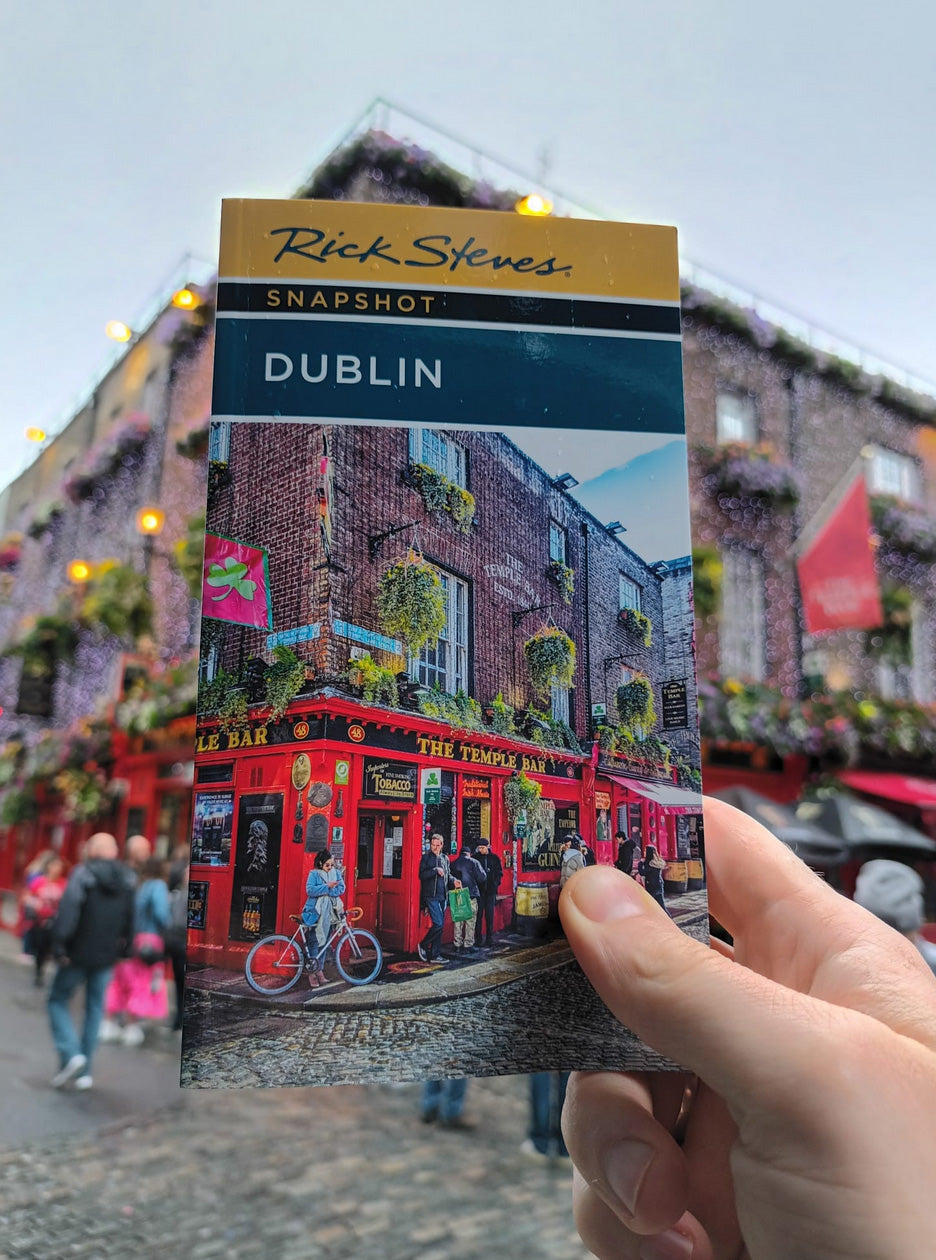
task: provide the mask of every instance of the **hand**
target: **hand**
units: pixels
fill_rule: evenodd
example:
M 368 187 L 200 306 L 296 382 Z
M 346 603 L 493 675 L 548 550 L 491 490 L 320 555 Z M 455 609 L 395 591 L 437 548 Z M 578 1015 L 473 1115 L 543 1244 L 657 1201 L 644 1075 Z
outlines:
M 930 1260 L 936 1235 L 936 1197 L 931 1190 L 936 1151 L 936 980 L 912 944 L 826 885 L 757 823 L 721 802 L 706 799 L 705 814 L 711 913 L 735 937 L 733 950 L 714 941 L 712 950 L 683 934 L 640 887 L 616 869 L 593 866 L 568 884 L 559 901 L 563 927 L 582 967 L 610 1009 L 646 1042 L 701 1077 L 681 1148 L 669 1134 L 686 1080 L 677 1074 L 575 1074 L 562 1118 L 565 1138 L 576 1168 L 574 1197 L 577 1226 L 587 1246 L 602 1260 L 904 1260 Z
M 454 882 L 454 889 L 462 889 L 462 882 L 456 879 Z

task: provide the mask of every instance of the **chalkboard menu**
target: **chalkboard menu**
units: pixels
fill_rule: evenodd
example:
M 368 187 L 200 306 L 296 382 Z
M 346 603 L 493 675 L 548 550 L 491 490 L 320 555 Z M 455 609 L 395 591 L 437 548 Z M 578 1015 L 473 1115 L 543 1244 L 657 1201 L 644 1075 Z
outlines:
M 662 702 L 662 725 L 664 730 L 688 728 L 688 711 L 687 685 L 685 680 L 672 680 L 662 684 L 661 688 Z

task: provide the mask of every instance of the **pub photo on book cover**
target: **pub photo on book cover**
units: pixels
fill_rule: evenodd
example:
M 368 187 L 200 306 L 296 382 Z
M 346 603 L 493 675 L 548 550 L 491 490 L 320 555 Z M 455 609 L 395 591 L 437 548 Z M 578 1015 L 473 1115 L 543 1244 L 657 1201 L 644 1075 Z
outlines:
M 561 887 L 587 864 L 615 864 L 633 874 L 685 932 L 708 941 L 676 242 L 673 228 L 479 212 L 295 201 L 227 201 L 223 206 L 207 505 L 182 1084 L 198 1088 L 362 1083 L 564 1069 L 672 1067 L 615 1021 L 591 989 L 564 939 L 556 910 Z

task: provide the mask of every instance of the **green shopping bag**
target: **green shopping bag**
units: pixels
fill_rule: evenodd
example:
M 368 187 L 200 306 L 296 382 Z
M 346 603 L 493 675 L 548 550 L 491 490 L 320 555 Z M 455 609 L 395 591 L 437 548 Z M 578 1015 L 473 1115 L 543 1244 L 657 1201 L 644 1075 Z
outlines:
M 473 918 L 474 914 L 468 889 L 460 888 L 449 892 L 448 897 L 452 920 L 457 923 L 466 922 Z

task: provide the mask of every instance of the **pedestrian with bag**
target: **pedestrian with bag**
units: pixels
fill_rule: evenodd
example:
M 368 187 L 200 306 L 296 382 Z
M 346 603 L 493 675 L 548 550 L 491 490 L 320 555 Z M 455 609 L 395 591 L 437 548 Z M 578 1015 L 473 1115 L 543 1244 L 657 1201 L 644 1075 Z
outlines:
M 485 883 L 479 899 L 476 923 L 475 938 L 477 944 L 489 948 L 493 945 L 494 918 L 497 894 L 503 874 L 503 866 L 499 856 L 493 852 L 489 839 L 481 838 L 474 855 L 485 871 Z M 481 930 L 486 923 L 486 933 Z
M 448 890 L 462 886 L 460 881 L 453 876 L 448 858 L 443 853 L 444 840 L 442 834 L 436 833 L 431 836 L 429 850 L 421 856 L 418 874 L 420 885 L 420 903 L 422 911 L 429 915 L 430 925 L 422 940 L 417 944 L 417 954 L 422 961 L 442 961 L 440 949 L 446 911 Z
M 666 911 L 666 906 L 663 883 L 663 874 L 666 864 L 653 844 L 648 844 L 643 857 L 638 863 L 638 873 L 643 878 L 646 891 Z
M 454 950 L 472 954 L 476 951 L 475 938 L 475 930 L 480 900 L 486 886 L 486 874 L 484 868 L 467 845 L 463 845 L 459 855 L 451 865 L 451 873 L 462 885 L 461 897 L 467 892 L 470 905 L 470 916 L 462 919 L 457 918 L 453 909 L 452 914 L 454 927 L 453 938 Z
M 141 865 L 134 903 L 134 927 L 131 954 L 116 965 L 105 1001 L 106 1019 L 101 1029 L 101 1041 L 119 1041 L 130 1047 L 140 1046 L 144 1040 L 143 1020 L 164 1021 L 168 1015 L 168 998 L 165 980 L 165 933 L 170 917 L 169 893 L 163 874 L 164 864 L 159 858 L 149 858 Z
M 52 926 L 52 953 L 58 965 L 48 996 L 48 1010 L 53 1038 L 61 1066 L 51 1082 L 58 1089 L 73 1081 L 77 1090 L 92 1087 L 91 1064 L 99 1033 L 105 994 L 114 964 L 130 949 L 133 933 L 134 899 L 131 873 L 117 859 L 117 840 L 108 833 L 95 833 L 87 843 L 85 859 L 75 867 L 62 896 Z M 68 1006 L 76 991 L 83 986 L 85 990 L 84 1022 L 79 1039 Z

